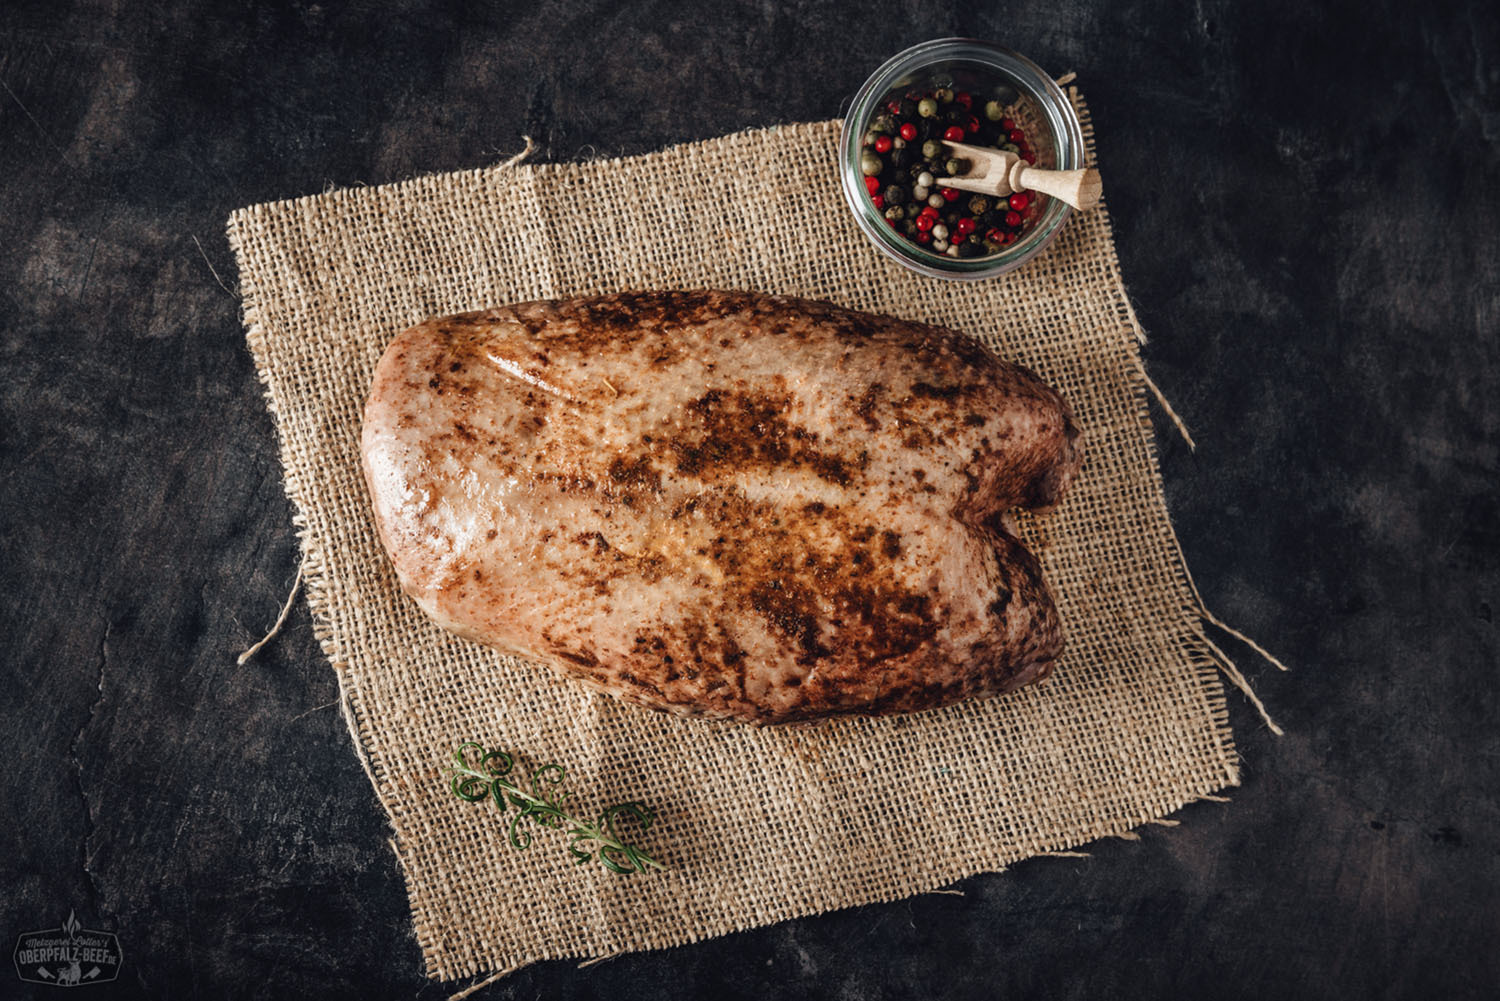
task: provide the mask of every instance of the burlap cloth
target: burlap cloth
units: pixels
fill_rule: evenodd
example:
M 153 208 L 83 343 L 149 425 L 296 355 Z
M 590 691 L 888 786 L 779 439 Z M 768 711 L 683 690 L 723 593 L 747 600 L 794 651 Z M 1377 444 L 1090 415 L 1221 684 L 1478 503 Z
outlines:
M 494 167 L 245 208 L 232 216 L 228 232 L 239 261 L 249 344 L 268 395 L 304 551 L 308 593 L 320 640 L 338 675 L 357 748 L 396 833 L 392 844 L 405 871 L 416 935 L 432 978 L 448 979 L 542 960 L 671 946 L 798 916 L 921 893 L 1041 852 L 1123 833 L 1237 781 L 1236 761 L 1215 663 L 1165 507 L 1146 408 L 1136 322 L 1122 286 L 1105 209 L 1075 215 L 1050 249 L 1018 272 L 977 284 L 923 279 L 879 257 L 855 227 L 834 175 L 835 121 L 746 132 L 634 158 L 584 164 Z M 358 455 L 361 410 L 374 367 L 394 333 L 428 317 L 504 303 L 614 290 L 708 287 L 792 294 L 959 328 L 1040 373 L 1070 400 L 1085 433 L 1086 465 L 1059 511 L 1022 524 L 1059 602 L 1069 649 L 1050 681 L 1008 696 L 911 716 L 778 730 L 680 720 L 622 704 L 443 632 L 402 595 L 374 529 Z M 671 870 L 631 877 L 572 863 L 561 835 L 539 829 L 529 851 L 512 850 L 493 805 L 462 802 L 449 793 L 445 769 L 455 744 L 471 739 L 520 753 L 522 764 L 564 763 L 582 813 L 625 798 L 655 806 L 660 822 L 638 840 Z

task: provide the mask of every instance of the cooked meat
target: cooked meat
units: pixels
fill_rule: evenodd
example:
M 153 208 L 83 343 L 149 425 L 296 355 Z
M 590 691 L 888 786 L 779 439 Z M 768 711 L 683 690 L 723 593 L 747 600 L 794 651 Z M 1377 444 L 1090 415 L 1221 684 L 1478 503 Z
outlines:
M 1036 560 L 1008 531 L 1006 510 L 1054 506 L 1078 469 L 1077 434 L 1067 403 L 1030 371 L 998 360 L 974 340 L 952 331 L 798 299 L 733 292 L 655 292 L 529 303 L 433 320 L 399 334 L 381 360 L 365 410 L 362 449 L 378 530 L 404 588 L 438 623 L 461 635 L 542 663 L 631 702 L 683 714 L 767 723 L 920 710 L 1015 688 L 1046 676 L 1063 647 L 1060 622 Z

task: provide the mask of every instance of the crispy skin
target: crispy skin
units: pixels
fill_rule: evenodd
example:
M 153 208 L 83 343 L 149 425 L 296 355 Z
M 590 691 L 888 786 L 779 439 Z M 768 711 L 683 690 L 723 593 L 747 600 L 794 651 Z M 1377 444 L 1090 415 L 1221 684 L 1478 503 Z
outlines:
M 429 321 L 399 334 L 380 362 L 364 414 L 362 450 L 378 528 L 405 590 L 439 623 L 460 635 L 542 662 L 631 702 L 683 714 L 767 723 L 918 710 L 1009 690 L 1045 677 L 1063 647 L 1058 616 L 1036 561 L 1009 533 L 1002 512 L 1017 506 L 1045 508 L 1057 503 L 1078 467 L 1077 433 L 1066 403 L 1031 371 L 998 360 L 975 341 L 945 329 L 845 310 L 822 302 L 733 292 L 655 292 L 523 304 Z

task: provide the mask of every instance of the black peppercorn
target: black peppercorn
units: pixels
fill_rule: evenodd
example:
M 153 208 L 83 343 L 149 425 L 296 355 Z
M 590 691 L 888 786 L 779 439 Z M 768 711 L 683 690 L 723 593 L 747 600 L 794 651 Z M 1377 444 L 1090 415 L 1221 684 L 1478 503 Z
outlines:
M 898 184 L 892 184 L 883 189 L 882 193 L 884 200 L 887 205 L 904 205 L 908 200 L 909 194 L 906 188 Z
M 903 98 L 900 102 L 900 116 L 904 119 L 911 119 L 917 115 L 917 102 L 909 98 Z

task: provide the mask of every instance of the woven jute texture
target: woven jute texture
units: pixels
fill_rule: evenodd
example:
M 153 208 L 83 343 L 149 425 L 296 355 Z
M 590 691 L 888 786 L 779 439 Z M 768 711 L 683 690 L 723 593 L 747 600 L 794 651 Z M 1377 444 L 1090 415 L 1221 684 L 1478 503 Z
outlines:
M 287 491 L 295 505 L 316 629 L 340 682 L 351 732 L 390 821 L 428 974 L 444 980 L 551 958 L 598 956 L 685 943 L 798 916 L 924 892 L 1038 853 L 1122 833 L 1238 781 L 1221 685 L 1163 500 L 1138 351 L 1139 331 L 1124 292 L 1105 210 L 1076 214 L 1050 249 L 1017 272 L 978 284 L 923 279 L 881 258 L 854 226 L 835 177 L 836 122 L 748 132 L 619 161 L 497 167 L 245 208 L 230 219 L 250 344 L 278 431 Z M 1071 402 L 1084 433 L 1085 465 L 1064 505 L 1050 516 L 1021 520 L 1059 603 L 1068 650 L 1049 681 L 1004 697 L 903 717 L 770 730 L 678 719 L 626 705 L 439 630 L 401 592 L 376 534 L 359 464 L 360 416 L 374 367 L 393 334 L 426 318 L 499 304 L 617 290 L 737 288 L 808 297 L 959 329 L 1040 373 Z M 455 745 L 470 739 L 519 753 L 521 766 L 565 764 L 579 813 L 635 798 L 656 808 L 660 821 L 637 840 L 670 871 L 624 877 L 570 860 L 562 835 L 538 828 L 529 851 L 510 848 L 494 804 L 461 802 L 449 792 L 446 768 Z

